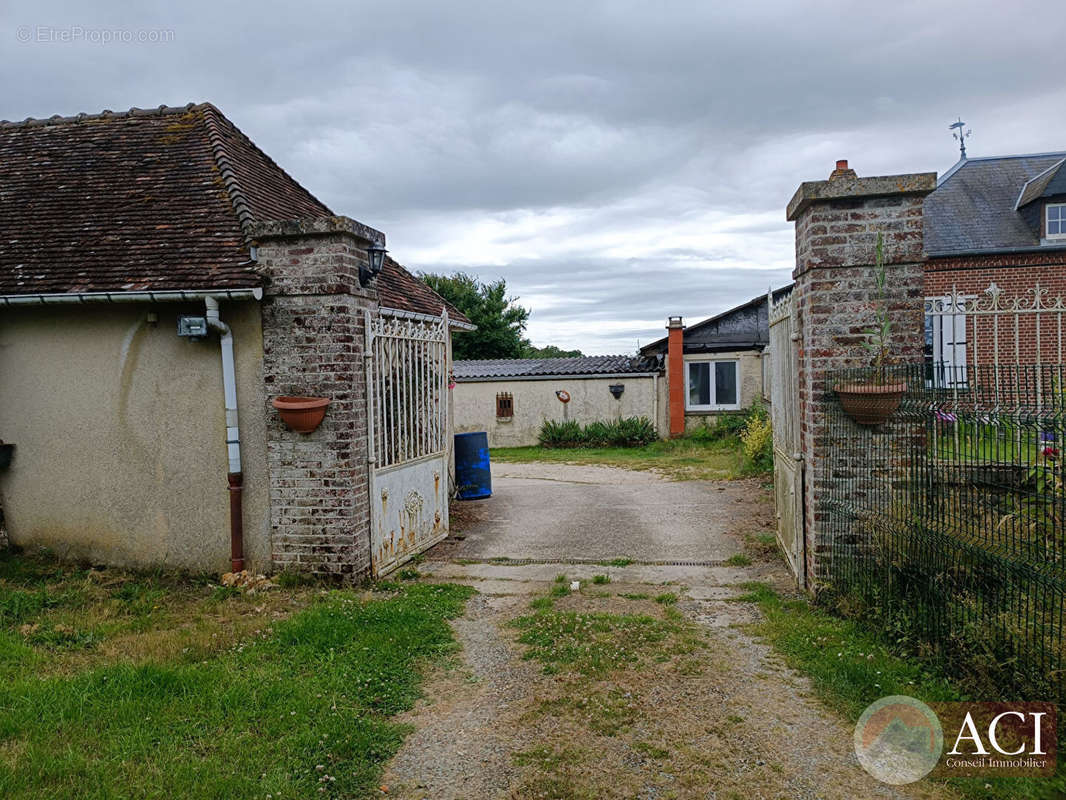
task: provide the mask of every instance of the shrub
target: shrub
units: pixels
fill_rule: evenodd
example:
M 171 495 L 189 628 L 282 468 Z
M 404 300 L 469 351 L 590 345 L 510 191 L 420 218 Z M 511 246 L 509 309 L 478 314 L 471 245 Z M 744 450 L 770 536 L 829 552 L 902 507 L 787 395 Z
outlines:
M 760 405 L 753 407 L 748 419 L 741 434 L 741 438 L 748 469 L 754 472 L 764 472 L 773 469 L 773 457 L 772 430 L 769 418 L 764 408 Z
M 686 433 L 686 438 L 701 442 L 714 442 L 735 439 L 739 438 L 750 420 L 760 414 L 765 415 L 765 411 L 760 404 L 756 404 L 744 410 L 723 414 L 716 416 L 714 424 L 708 424 L 706 419 L 702 425 Z
M 635 417 L 612 421 L 595 421 L 583 427 L 575 421 L 558 422 L 549 420 L 544 422 L 538 437 L 541 446 L 551 448 L 586 447 L 640 447 L 651 443 L 658 439 L 653 423 L 645 417 Z
M 580 425 L 575 421 L 556 422 L 549 420 L 543 423 L 538 439 L 543 447 L 576 447 L 584 444 L 584 435 Z

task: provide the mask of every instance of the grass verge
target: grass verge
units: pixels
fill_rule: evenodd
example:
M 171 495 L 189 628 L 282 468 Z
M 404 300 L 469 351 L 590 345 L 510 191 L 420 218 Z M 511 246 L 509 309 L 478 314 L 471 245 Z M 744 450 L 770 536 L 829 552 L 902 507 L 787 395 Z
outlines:
M 960 687 L 933 667 L 897 650 L 877 632 L 864 627 L 858 622 L 837 617 L 801 598 L 784 597 L 763 583 L 749 583 L 744 586 L 747 593 L 736 600 L 756 603 L 762 611 L 762 620 L 750 626 L 751 630 L 771 644 L 791 668 L 808 676 L 819 699 L 853 723 L 868 705 L 879 698 L 891 695 L 907 695 L 929 703 L 968 700 Z M 1001 778 L 997 779 L 952 779 L 946 782 L 968 798 L 1032 798 L 1036 800 L 1049 800 L 1066 796 L 1066 778 L 1060 761 L 1059 775 L 1052 779 Z
M 216 596 L 213 588 L 198 579 L 117 573 L 106 577 L 31 561 L 0 564 L 0 597 L 21 591 L 36 599 L 5 603 L 0 651 L 4 681 L 0 689 L 0 796 L 6 798 L 248 798 L 357 797 L 372 791 L 385 761 L 399 748 L 407 729 L 389 718 L 410 707 L 419 692 L 421 664 L 455 648 L 447 619 L 460 615 L 472 589 L 447 585 L 392 585 L 375 594 L 304 587 L 298 597 L 278 588 L 268 596 Z M 92 630 L 98 642 L 56 671 L 47 662 L 65 654 L 27 632 L 42 629 Z M 238 616 L 252 620 L 207 636 L 216 646 L 197 645 L 201 629 Z M 160 636 L 161 629 L 193 630 L 192 639 Z M 56 615 L 74 615 L 78 625 L 56 622 Z M 140 604 L 130 613 L 123 605 Z

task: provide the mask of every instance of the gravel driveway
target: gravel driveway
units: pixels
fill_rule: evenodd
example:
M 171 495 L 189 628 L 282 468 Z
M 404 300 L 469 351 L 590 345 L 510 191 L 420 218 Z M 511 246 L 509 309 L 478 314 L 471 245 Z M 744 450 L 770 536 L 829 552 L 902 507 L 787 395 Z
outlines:
M 759 530 L 772 523 L 767 510 L 751 502 L 759 487 L 755 481 L 669 481 L 654 474 L 607 467 L 533 463 L 493 465 L 493 497 L 458 504 L 475 520 L 461 529 L 465 537 L 449 554 L 452 558 L 475 560 L 510 558 L 556 561 L 630 559 L 640 562 L 722 562 L 741 550 L 736 534 Z

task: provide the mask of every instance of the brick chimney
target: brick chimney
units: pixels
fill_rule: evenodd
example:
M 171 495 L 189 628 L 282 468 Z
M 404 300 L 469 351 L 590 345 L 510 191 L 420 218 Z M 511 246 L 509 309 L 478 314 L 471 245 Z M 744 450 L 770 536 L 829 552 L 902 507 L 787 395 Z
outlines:
M 836 160 L 836 166 L 829 176 L 829 181 L 834 181 L 844 179 L 857 179 L 857 174 L 854 170 L 849 168 L 847 159 Z
M 681 316 L 670 316 L 667 323 L 668 337 L 667 368 L 669 427 L 671 439 L 683 434 L 685 430 L 685 383 L 683 353 L 684 333 L 685 327 Z

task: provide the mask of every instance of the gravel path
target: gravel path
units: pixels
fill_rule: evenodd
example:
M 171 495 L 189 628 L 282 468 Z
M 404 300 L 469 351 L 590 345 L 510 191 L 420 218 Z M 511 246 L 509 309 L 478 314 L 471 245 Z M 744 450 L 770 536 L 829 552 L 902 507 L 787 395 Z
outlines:
M 461 532 L 466 536 L 449 554 L 456 559 L 582 559 L 607 560 L 626 557 L 638 561 L 677 560 L 710 562 L 725 560 L 741 550 L 736 538 L 728 534 L 759 529 L 767 523 L 769 515 L 750 500 L 759 492 L 757 481 L 669 481 L 652 473 L 604 467 L 531 463 L 494 466 L 493 497 L 459 504 L 476 506 L 471 512 L 473 522 Z
M 551 479 L 535 474 L 546 465 L 520 465 L 521 469 L 497 475 L 496 496 L 464 516 L 463 535 L 430 552 L 420 568 L 425 580 L 470 583 L 482 593 L 470 600 L 465 617 L 451 623 L 463 649 L 459 668 L 435 667 L 426 686 L 426 698 L 404 717 L 415 729 L 386 771 L 384 795 L 419 800 L 509 800 L 610 798 L 652 800 L 847 800 L 956 797 L 938 783 L 893 787 L 876 782 L 859 767 L 852 748 L 852 725 L 829 712 L 813 695 L 809 681 L 785 667 L 774 653 L 739 627 L 758 619 L 758 607 L 735 600 L 745 581 L 758 580 L 785 587 L 791 583 L 780 562 L 759 562 L 746 567 L 635 564 L 619 567 L 566 563 L 568 559 L 628 557 L 656 561 L 674 556 L 709 562 L 742 550 L 741 534 L 773 525 L 766 492 L 755 483 L 667 482 L 646 473 L 550 466 Z M 537 662 L 525 661 L 511 619 L 531 613 L 530 602 L 555 587 L 557 574 L 582 581 L 582 591 L 555 600 L 555 610 L 633 615 L 669 620 L 671 612 L 651 598 L 664 592 L 677 593 L 686 631 L 703 645 L 651 653 L 638 668 L 617 670 L 596 679 L 563 670 L 546 676 Z M 487 564 L 465 560 L 497 556 L 538 559 L 549 563 Z M 609 573 L 610 583 L 591 584 L 592 575 Z

